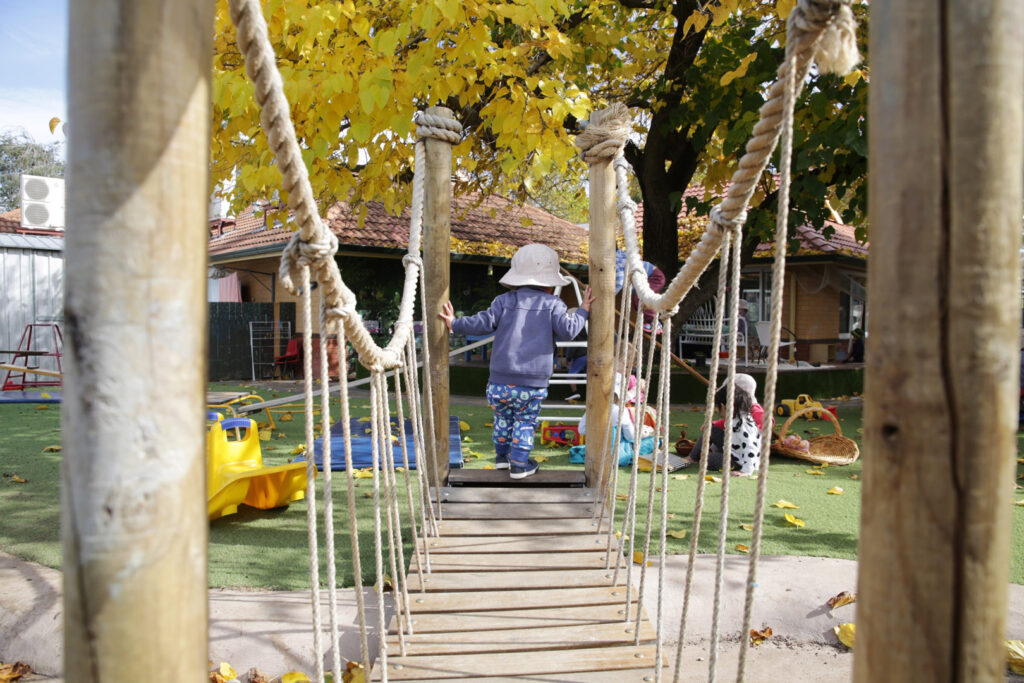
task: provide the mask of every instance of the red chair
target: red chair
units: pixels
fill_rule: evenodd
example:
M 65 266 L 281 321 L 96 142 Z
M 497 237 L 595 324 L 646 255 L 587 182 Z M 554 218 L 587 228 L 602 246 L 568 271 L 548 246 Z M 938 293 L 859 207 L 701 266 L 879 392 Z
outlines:
M 301 337 L 293 337 L 288 342 L 284 354 L 274 358 L 274 367 L 282 366 L 282 372 L 289 369 L 293 377 L 297 376 L 297 372 L 301 354 Z

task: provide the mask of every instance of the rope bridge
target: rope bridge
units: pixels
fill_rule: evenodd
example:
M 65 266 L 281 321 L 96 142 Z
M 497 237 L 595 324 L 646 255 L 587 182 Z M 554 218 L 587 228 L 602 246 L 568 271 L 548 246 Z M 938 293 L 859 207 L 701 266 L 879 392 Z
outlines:
M 284 253 L 279 274 L 287 289 L 302 296 L 307 453 L 313 453 L 312 281 L 319 284 L 318 328 L 323 358 L 328 334 L 337 333 L 340 347 L 350 341 L 370 374 L 373 476 L 374 552 L 380 645 L 374 662 L 369 646 L 356 524 L 346 354 L 341 354 L 339 395 L 344 433 L 349 530 L 359 619 L 362 668 L 376 680 L 499 679 L 558 673 L 558 680 L 661 680 L 670 657 L 663 649 L 665 553 L 661 552 L 654 623 L 640 606 L 649 582 L 647 566 L 652 549 L 665 548 L 669 468 L 653 468 L 644 501 L 640 499 L 637 457 L 633 459 L 624 514 L 617 520 L 618 464 L 606 454 L 619 450 L 610 419 L 601 440 L 606 488 L 554 488 L 537 475 L 525 486 L 486 489 L 444 487 L 432 459 L 420 456 L 413 481 L 405 439 L 391 438 L 390 391 L 400 426 L 410 417 L 416 451 L 425 454 L 425 435 L 434 433 L 431 382 L 420 385 L 416 368 L 431 366 L 427 344 L 421 362 L 412 336 L 412 314 L 419 291 L 422 320 L 429 320 L 420 254 L 423 208 L 424 139 L 459 142 L 462 127 L 450 118 L 419 114 L 408 252 L 403 259 L 405 279 L 395 333 L 384 347 L 378 346 L 364 326 L 336 262 L 337 240 L 319 218 L 258 0 L 230 0 L 230 13 L 261 110 L 261 119 L 299 227 Z M 677 275 L 659 296 L 651 290 L 641 260 L 623 148 L 632 126 L 623 104 L 595 113 L 577 141 L 588 164 L 613 164 L 618 198 L 617 209 L 626 240 L 627 268 L 615 355 L 616 371 L 641 377 L 652 387 L 655 357 L 658 353 L 656 452 L 653 462 L 668 462 L 670 345 L 644 345 L 642 309 L 655 310 L 668 339 L 676 307 L 714 258 L 720 258 L 718 293 L 734 320 L 738 310 L 741 233 L 749 201 L 776 145 L 780 145 L 780 185 L 765 405 L 774 405 L 785 261 L 794 98 L 815 62 L 820 71 L 848 72 L 858 60 L 849 0 L 800 0 L 790 15 L 785 56 L 723 202 L 712 211 L 707 230 Z M 323 438 L 323 516 L 333 681 L 346 680 L 339 651 L 330 439 Z M 316 682 L 324 680 L 315 464 L 308 458 L 307 516 Z M 768 466 L 771 422 L 765 419 L 742 632 L 749 632 L 759 552 Z M 705 429 L 673 681 L 681 680 L 683 642 L 701 519 L 710 430 Z M 712 634 L 708 664 L 708 680 L 716 680 L 726 530 L 729 516 L 729 475 L 722 478 Z M 734 325 L 728 336 L 726 423 L 731 425 L 737 339 Z M 320 366 L 322 434 L 331 433 L 327 363 Z M 720 359 L 714 358 L 705 407 L 705 425 L 710 424 Z M 385 573 L 394 580 L 394 620 L 385 624 Z M 712 348 L 720 348 L 725 307 L 718 307 Z M 747 643 L 743 637 L 736 680 L 744 679 Z M 402 518 L 398 474 L 401 470 L 408 516 Z M 407 568 L 402 553 L 408 532 L 414 551 Z M 618 414 L 625 414 L 625 392 L 620 392 Z M 731 431 L 725 431 L 724 453 L 730 453 Z M 644 414 L 647 398 L 644 393 L 636 414 Z M 642 304 L 631 311 L 633 292 Z M 660 470 L 660 500 L 654 498 Z

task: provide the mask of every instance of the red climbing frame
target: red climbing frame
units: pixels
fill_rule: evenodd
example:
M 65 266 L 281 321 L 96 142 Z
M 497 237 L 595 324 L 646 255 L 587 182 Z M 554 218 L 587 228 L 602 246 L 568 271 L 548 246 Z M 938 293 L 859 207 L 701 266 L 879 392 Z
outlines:
M 9 364 L 23 366 L 27 370 L 38 368 L 38 359 L 51 357 L 56 359 L 57 372 L 62 372 L 61 361 L 63 346 L 62 332 L 58 323 L 31 323 L 26 325 L 16 350 L 10 352 L 13 356 Z M 61 379 L 45 376 L 39 376 L 17 370 L 7 370 L 2 391 L 23 390 L 28 388 L 61 386 Z M 34 361 L 35 365 L 30 365 L 30 361 Z

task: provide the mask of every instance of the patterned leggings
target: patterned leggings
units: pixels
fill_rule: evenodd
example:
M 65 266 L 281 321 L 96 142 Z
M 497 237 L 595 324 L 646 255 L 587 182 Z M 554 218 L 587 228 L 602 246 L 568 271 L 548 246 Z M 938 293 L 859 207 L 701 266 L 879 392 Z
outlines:
M 547 396 L 547 389 L 488 383 L 485 395 L 494 412 L 493 441 L 497 455 L 508 455 L 512 449 L 529 454 L 533 447 L 534 435 L 542 402 Z

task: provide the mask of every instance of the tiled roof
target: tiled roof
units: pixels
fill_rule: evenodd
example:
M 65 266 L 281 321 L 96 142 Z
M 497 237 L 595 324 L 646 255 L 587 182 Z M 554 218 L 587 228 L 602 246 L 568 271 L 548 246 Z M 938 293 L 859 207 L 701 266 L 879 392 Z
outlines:
M 488 197 L 482 200 L 474 196 L 453 198 L 451 226 L 451 247 L 454 254 L 510 258 L 518 247 L 531 242 L 545 243 L 557 250 L 563 263 L 585 263 L 587 258 L 587 229 L 553 216 L 536 207 L 515 205 L 500 197 Z M 327 211 L 327 223 L 338 238 L 340 248 L 372 248 L 405 252 L 408 242 L 409 220 L 408 209 L 399 216 L 390 215 L 379 202 L 370 202 L 354 209 L 350 205 L 338 202 Z M 255 207 L 251 207 L 234 219 L 213 220 L 210 224 L 210 255 L 218 256 L 261 247 L 281 249 L 293 233 L 282 214 L 267 209 L 260 215 Z M 360 211 L 365 211 L 362 227 L 358 224 Z M 273 228 L 275 220 L 283 223 Z
M 0 214 L 0 233 L 13 233 L 20 230 L 20 209 L 16 209 Z
M 17 208 L 0 214 L 0 233 L 10 233 L 27 234 L 45 236 L 51 236 L 56 238 L 63 239 L 63 231 L 59 230 L 32 228 L 25 228 L 21 226 L 21 208 Z

